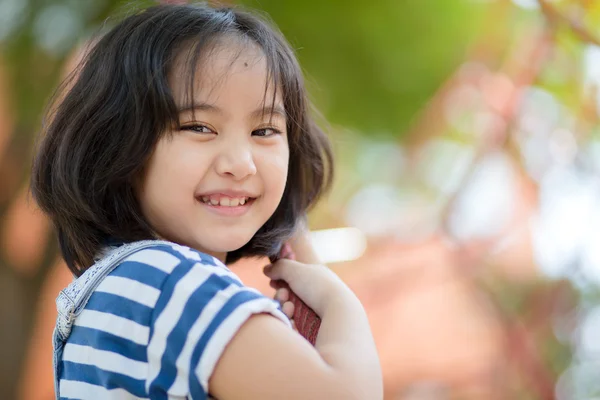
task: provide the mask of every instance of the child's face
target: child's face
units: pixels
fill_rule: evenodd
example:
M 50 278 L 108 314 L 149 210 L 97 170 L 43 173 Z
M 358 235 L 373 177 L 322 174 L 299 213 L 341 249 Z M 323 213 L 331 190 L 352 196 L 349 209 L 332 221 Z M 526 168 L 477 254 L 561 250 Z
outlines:
M 267 112 L 262 112 L 265 105 L 266 63 L 259 48 L 246 48 L 239 53 L 238 49 L 228 50 L 222 47 L 212 54 L 197 71 L 194 92 L 195 110 L 187 110 L 180 113 L 181 130 L 165 136 L 159 141 L 146 169 L 139 194 L 142 211 L 159 236 L 206 252 L 223 260 L 227 252 L 235 250 L 246 244 L 275 211 L 282 197 L 287 179 L 289 153 L 285 117 L 280 93 L 275 98 L 275 113 L 268 110 L 272 102 L 272 92 L 266 95 Z M 177 78 L 184 75 L 177 62 L 170 81 L 176 104 L 184 104 L 188 80 Z

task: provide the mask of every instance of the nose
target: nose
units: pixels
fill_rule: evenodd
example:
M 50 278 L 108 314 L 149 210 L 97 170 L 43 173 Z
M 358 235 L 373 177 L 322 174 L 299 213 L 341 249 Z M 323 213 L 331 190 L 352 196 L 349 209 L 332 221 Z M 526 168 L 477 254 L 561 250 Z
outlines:
M 216 170 L 219 175 L 231 177 L 237 180 L 243 180 L 248 177 L 256 174 L 257 170 L 254 159 L 252 148 L 250 143 L 244 143 L 228 141 L 227 143 L 224 143 L 216 162 Z

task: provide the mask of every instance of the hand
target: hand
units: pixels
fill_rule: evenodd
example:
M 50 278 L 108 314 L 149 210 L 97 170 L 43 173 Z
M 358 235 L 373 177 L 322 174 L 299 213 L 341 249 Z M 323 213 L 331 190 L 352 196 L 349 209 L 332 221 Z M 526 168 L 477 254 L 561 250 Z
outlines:
M 286 316 L 290 319 L 293 329 L 297 332 L 297 328 L 294 321 L 293 316 L 295 311 L 295 307 L 293 302 L 289 301 L 289 291 L 285 288 L 281 288 L 277 289 L 277 286 L 273 280 L 270 283 L 271 287 L 276 288 L 275 300 L 279 302 L 281 305 L 282 310 Z
M 322 317 L 328 305 L 334 301 L 338 302 L 348 298 L 356 298 L 352 292 L 336 274 L 326 267 L 322 265 L 305 264 L 295 261 L 282 259 L 274 263 L 265 267 L 264 270 L 265 275 L 273 281 L 280 280 L 287 282 L 293 292 L 320 316 Z M 288 310 L 290 306 L 286 306 Z M 286 302 L 284 299 L 284 306 Z

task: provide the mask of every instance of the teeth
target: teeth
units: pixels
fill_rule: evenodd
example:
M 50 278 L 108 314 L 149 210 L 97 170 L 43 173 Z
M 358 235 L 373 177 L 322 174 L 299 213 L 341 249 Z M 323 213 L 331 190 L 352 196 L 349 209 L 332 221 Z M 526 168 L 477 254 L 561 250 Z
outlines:
M 223 206 L 227 207 L 228 206 L 233 207 L 245 205 L 250 199 L 246 197 L 238 198 L 234 198 L 222 197 L 220 198 L 207 196 L 203 196 L 202 201 L 207 204 L 210 204 L 214 206 Z

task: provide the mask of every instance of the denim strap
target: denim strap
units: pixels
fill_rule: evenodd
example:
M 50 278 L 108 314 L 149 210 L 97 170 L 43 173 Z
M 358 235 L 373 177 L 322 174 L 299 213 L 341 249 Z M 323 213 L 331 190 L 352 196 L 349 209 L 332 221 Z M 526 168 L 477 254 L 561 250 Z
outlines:
M 75 280 L 66 288 L 60 292 L 56 300 L 58 314 L 55 332 L 60 340 L 66 341 L 70 334 L 74 320 L 86 304 L 95 289 L 106 276 L 124 259 L 138 250 L 156 245 L 175 245 L 171 242 L 156 240 L 146 240 L 126 244 L 111 250 L 101 259 L 84 272 L 80 277 Z

